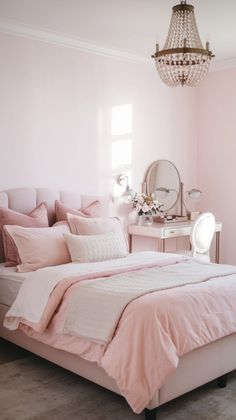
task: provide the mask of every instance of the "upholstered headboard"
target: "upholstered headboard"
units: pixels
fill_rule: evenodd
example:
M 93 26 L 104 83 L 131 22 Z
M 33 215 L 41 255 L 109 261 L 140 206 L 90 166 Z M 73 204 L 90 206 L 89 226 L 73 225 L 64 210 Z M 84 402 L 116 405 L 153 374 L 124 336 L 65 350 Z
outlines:
M 48 210 L 49 224 L 52 225 L 55 221 L 55 200 L 59 200 L 69 207 L 76 208 L 86 207 L 87 205 L 96 200 L 100 201 L 102 209 L 102 214 L 108 215 L 109 201 L 107 197 L 83 195 L 77 193 L 62 191 L 46 188 L 19 188 L 2 191 L 0 191 L 0 206 L 9 208 L 20 213 L 26 214 L 33 210 L 39 203 L 45 202 Z M 4 255 L 2 243 L 0 245 L 0 261 L 4 261 Z

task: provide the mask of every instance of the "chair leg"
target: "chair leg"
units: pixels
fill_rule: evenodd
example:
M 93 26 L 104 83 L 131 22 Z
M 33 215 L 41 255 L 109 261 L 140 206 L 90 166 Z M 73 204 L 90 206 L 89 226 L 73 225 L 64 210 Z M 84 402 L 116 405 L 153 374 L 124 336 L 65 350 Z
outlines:
M 145 409 L 145 420 L 156 420 L 156 415 L 157 409 L 155 408 L 151 410 L 147 409 Z
M 228 375 L 226 374 L 222 376 L 217 379 L 217 383 L 218 387 L 223 388 L 227 386 L 227 383 Z

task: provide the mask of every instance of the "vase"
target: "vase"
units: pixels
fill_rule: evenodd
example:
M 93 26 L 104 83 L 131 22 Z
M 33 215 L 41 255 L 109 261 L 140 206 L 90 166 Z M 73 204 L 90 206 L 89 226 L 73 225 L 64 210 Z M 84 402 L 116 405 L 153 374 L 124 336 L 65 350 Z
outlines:
M 142 217 L 142 225 L 149 226 L 153 224 L 153 215 L 151 214 L 143 214 Z

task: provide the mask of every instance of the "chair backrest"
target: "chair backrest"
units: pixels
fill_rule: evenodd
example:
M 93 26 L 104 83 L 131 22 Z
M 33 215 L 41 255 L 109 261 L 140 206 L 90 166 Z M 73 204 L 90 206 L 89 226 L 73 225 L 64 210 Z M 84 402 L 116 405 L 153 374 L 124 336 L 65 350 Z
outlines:
M 204 254 L 209 255 L 209 251 L 214 234 L 215 230 L 215 218 L 212 213 L 206 212 L 208 213 L 203 213 L 197 217 L 193 225 L 191 233 L 190 238 L 192 249 L 193 256 L 197 256 L 199 254 Z

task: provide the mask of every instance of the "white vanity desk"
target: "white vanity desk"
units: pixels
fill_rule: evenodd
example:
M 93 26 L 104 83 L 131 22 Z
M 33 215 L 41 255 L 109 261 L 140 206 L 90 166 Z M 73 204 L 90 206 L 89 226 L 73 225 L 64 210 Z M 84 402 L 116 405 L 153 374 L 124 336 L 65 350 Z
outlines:
M 132 242 L 133 236 L 138 236 L 154 238 L 161 242 L 161 251 L 165 253 L 165 243 L 166 239 L 171 238 L 175 238 L 179 237 L 190 236 L 192 226 L 193 222 L 189 221 L 188 222 L 164 223 L 155 223 L 149 226 L 139 225 L 130 225 L 128 229 L 129 236 L 130 240 L 130 252 L 132 252 Z M 220 232 L 222 229 L 222 222 L 216 222 L 215 230 L 216 234 L 215 253 L 215 262 L 219 264 L 219 256 L 220 236 Z

